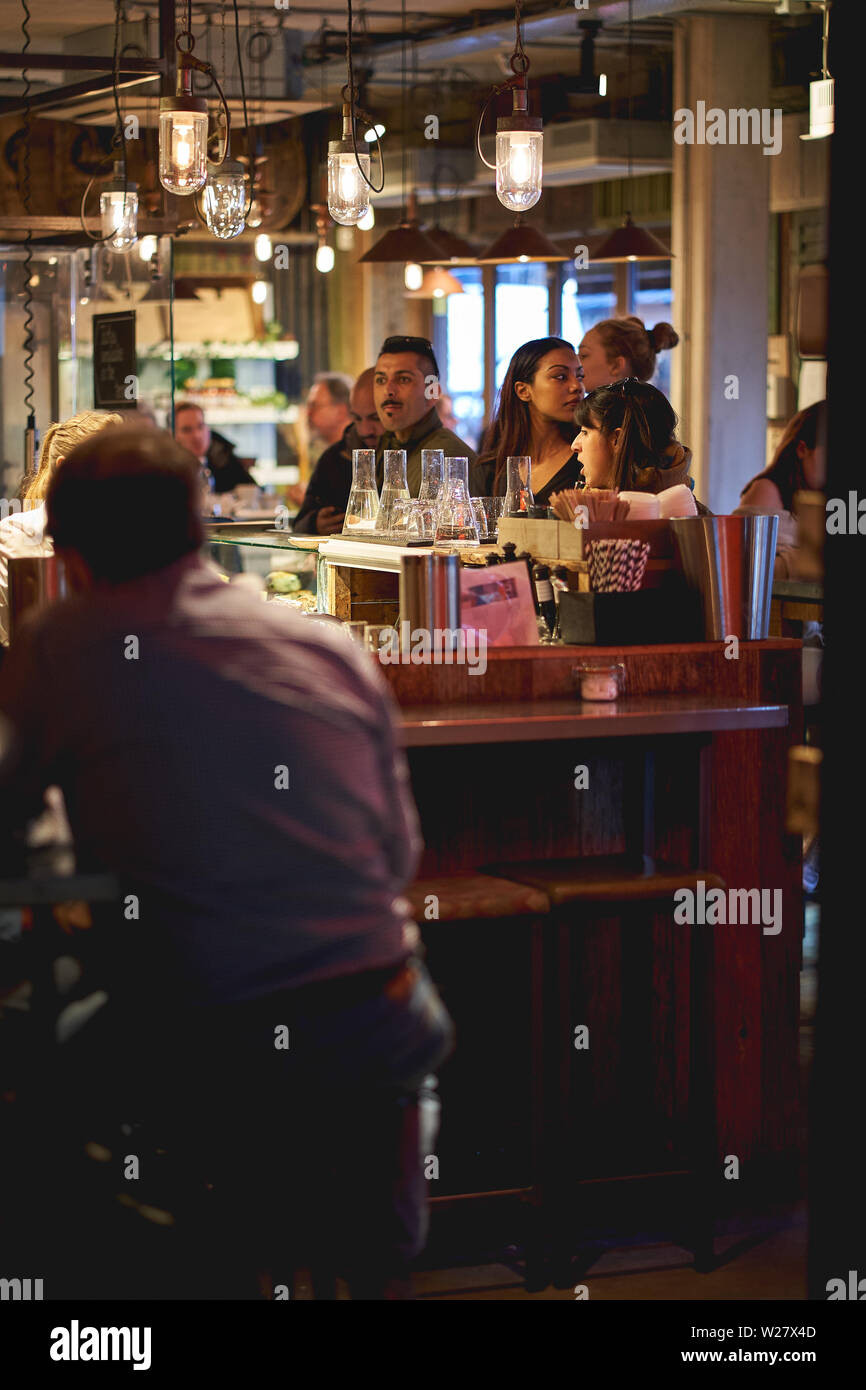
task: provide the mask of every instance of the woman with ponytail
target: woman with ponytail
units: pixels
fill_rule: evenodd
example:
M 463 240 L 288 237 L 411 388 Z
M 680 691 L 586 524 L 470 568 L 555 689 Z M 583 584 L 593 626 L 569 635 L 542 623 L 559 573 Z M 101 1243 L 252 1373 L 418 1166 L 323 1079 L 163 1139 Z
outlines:
M 677 416 L 666 397 L 653 386 L 632 377 L 591 391 L 577 409 L 575 416 L 578 432 L 572 446 L 580 460 L 582 474 L 586 487 L 657 493 L 679 484 L 694 488 L 690 475 L 691 451 L 676 439 Z M 695 502 L 699 513 L 709 514 L 704 505 Z
M 48 427 L 43 438 L 36 470 L 23 480 L 20 495 L 23 510 L 14 511 L 0 519 L 0 643 L 9 644 L 8 581 L 8 559 L 29 555 L 51 555 L 53 551 L 51 540 L 45 537 L 46 512 L 44 502 L 48 487 L 63 458 L 77 445 L 90 436 L 110 425 L 119 425 L 124 422 L 120 414 L 87 410 Z
M 599 387 L 631 377 L 643 382 L 649 381 L 655 372 L 658 353 L 673 348 L 679 341 L 678 335 L 670 324 L 663 322 L 648 330 L 638 317 L 605 319 L 593 326 L 585 335 L 579 346 L 578 353 L 584 375 L 584 386 L 587 393 Z

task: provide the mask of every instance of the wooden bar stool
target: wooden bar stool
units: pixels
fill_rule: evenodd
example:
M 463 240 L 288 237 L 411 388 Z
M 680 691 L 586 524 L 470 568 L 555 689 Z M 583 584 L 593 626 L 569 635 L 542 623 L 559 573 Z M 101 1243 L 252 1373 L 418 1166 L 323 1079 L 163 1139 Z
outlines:
M 552 907 L 547 929 L 545 994 L 551 1005 L 545 1040 L 545 1078 L 549 1124 L 543 1133 L 542 1186 L 546 1196 L 543 1227 L 552 1252 L 556 1281 L 568 1284 L 577 1203 L 602 1183 L 654 1178 L 685 1179 L 692 1191 L 686 1244 L 694 1251 L 696 1269 L 712 1268 L 714 1220 L 711 1195 L 718 1173 L 715 1137 L 711 927 L 676 927 L 672 921 L 677 889 L 724 888 L 724 882 L 710 870 L 659 865 L 632 852 L 621 856 L 534 861 L 489 867 L 490 875 L 504 874 L 546 895 Z M 688 1085 L 688 1108 L 682 1136 L 688 1160 L 677 1163 L 677 1135 L 663 1134 L 658 1118 L 659 1066 L 652 1070 L 653 1008 L 665 1027 L 670 1073 L 670 1118 L 676 1119 L 676 1091 Z M 664 980 L 646 918 L 662 915 L 671 916 L 670 932 L 689 932 L 680 948 L 670 935 L 671 977 Z M 633 1131 L 640 1133 L 646 1154 L 667 1154 L 668 1162 L 641 1172 L 629 1171 Z M 678 1054 L 676 1028 L 688 1011 L 688 1051 Z M 611 918 L 620 921 L 618 940 L 609 936 Z M 627 1102 L 614 1103 L 618 1083 Z
M 469 872 L 418 879 L 407 893 L 425 945 L 428 968 L 456 1025 L 456 1053 L 439 1068 L 442 1124 L 438 1147 L 440 1195 L 431 1195 L 431 1208 L 442 1215 L 457 1204 L 470 1204 L 483 1221 L 482 1203 L 511 1199 L 529 1216 L 520 1222 L 526 1250 L 526 1287 L 544 1287 L 538 1283 L 539 1216 L 542 1200 L 540 1181 L 543 1085 L 543 978 L 542 925 L 550 909 L 547 895 L 531 886 L 488 875 Z

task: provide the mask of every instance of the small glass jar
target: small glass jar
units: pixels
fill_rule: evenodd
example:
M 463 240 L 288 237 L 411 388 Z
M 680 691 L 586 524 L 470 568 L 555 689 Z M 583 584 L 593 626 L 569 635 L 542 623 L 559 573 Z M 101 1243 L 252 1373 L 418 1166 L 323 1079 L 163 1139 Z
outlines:
M 621 663 L 585 663 L 574 667 L 572 672 L 577 692 L 582 700 L 594 702 L 615 701 L 625 688 L 625 666 Z

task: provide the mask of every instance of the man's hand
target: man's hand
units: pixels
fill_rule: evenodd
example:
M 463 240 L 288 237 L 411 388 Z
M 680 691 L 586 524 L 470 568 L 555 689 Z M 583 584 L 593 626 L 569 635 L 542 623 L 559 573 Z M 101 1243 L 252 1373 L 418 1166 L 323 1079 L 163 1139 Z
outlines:
M 345 513 L 339 513 L 332 507 L 323 507 L 316 513 L 316 530 L 319 535 L 330 535 L 341 532 Z

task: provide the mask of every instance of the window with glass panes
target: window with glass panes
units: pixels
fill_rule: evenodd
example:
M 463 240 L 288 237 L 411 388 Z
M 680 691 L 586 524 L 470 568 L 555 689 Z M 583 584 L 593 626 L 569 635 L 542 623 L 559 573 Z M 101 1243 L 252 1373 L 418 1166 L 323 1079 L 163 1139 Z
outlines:
M 452 294 L 447 297 L 444 321 L 445 390 L 452 399 L 454 414 L 458 422 L 457 434 L 473 448 L 477 448 L 484 422 L 484 298 L 481 267 L 449 267 L 449 272 L 459 280 L 463 287 L 463 294 Z M 434 345 L 438 350 L 441 345 L 437 324 L 434 320 Z

